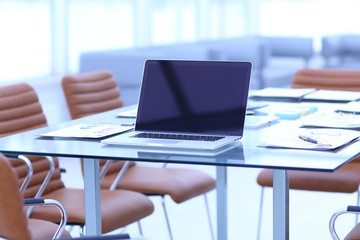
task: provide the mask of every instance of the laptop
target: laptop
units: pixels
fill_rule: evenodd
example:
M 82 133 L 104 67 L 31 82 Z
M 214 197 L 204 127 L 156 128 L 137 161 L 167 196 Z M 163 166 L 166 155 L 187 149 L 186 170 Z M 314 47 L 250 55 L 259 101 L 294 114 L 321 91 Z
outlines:
M 248 62 L 224 61 L 163 60 L 162 60 L 147 60 L 145 63 L 135 126 L 135 130 L 102 140 L 101 143 L 115 145 L 158 147 L 185 149 L 214 150 L 242 138 L 243 133 L 252 64 Z

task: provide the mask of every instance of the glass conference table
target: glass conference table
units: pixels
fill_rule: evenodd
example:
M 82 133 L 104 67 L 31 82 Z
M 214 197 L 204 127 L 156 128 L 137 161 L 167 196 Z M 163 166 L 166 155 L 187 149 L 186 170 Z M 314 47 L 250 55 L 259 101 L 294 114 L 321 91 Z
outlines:
M 117 117 L 117 112 L 129 110 L 129 107 L 110 111 L 44 128 L 13 135 L 8 137 L 0 138 L 0 152 L 6 153 L 31 155 L 84 158 L 84 179 L 86 223 L 87 235 L 101 235 L 100 197 L 99 159 L 126 160 L 134 161 L 188 164 L 211 165 L 216 167 L 217 225 L 217 240 L 227 240 L 227 167 L 266 168 L 273 169 L 273 239 L 280 240 L 289 239 L 289 179 L 288 170 L 303 170 L 333 172 L 359 155 L 360 151 L 360 141 L 356 141 L 335 151 L 317 151 L 286 149 L 264 148 L 256 146 L 267 137 L 276 134 L 280 131 L 290 131 L 298 126 L 295 121 L 286 121 L 255 129 L 246 129 L 242 140 L 235 142 L 230 149 L 209 155 L 202 155 L 197 152 L 174 153 L 163 151 L 156 151 L 150 148 L 139 148 L 119 146 L 111 146 L 102 144 L 97 140 L 46 138 L 39 136 L 40 134 L 82 123 L 92 124 L 102 122 L 131 122 L 135 119 Z M 284 103 L 271 103 L 269 109 L 273 109 L 284 105 Z

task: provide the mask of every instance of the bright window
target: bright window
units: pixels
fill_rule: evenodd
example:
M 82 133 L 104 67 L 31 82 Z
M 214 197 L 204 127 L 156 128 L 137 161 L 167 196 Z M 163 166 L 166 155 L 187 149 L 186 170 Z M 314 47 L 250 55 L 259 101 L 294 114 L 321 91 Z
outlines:
M 330 35 L 346 33 L 350 33 L 359 34 L 360 32 L 358 25 L 360 21 L 360 16 L 358 13 L 358 9 L 360 9 L 360 1 L 356 0 L 336 1 L 338 0 L 303 0 L 299 1 L 281 0 L 267 0 L 262 2 L 259 15 L 260 23 L 259 33 L 264 35 L 297 36 L 304 36 L 313 37 L 315 41 L 315 48 L 320 51 L 321 45 L 321 37 L 325 35 Z
M 192 41 L 196 41 L 196 23 L 195 14 L 196 16 L 195 7 L 196 1 L 194 0 L 181 1 L 177 0 L 152 0 L 151 3 L 151 44 L 157 45 L 160 44 L 164 44 L 176 42 Z
M 78 72 L 79 57 L 82 52 L 117 49 L 138 46 L 144 46 L 183 42 L 258 34 L 263 35 L 290 36 L 305 36 L 314 38 L 317 51 L 321 49 L 321 37 L 325 35 L 347 33 L 360 34 L 358 26 L 360 18 L 358 11 L 360 7 L 360 1 L 355 0 L 338 1 L 334 0 L 156 0 L 22 0 L 0 0 L 0 30 L 1 34 L 0 47 L 0 81 L 7 81 L 19 79 L 26 79 L 49 76 L 53 74 L 62 74 Z
M 133 46 L 134 38 L 133 27 L 134 29 L 133 17 L 132 0 L 109 0 L 105 1 L 101 0 L 73 0 L 68 1 L 69 7 L 69 18 L 68 25 L 69 33 L 68 37 L 69 45 L 69 62 L 70 60 L 69 68 L 70 72 L 77 72 L 79 57 L 82 52 L 91 51 L 111 49 L 116 49 Z
M 0 75 L 0 81 L 7 81 L 24 78 L 34 77 L 38 76 L 49 75 L 51 70 L 51 47 L 50 24 L 50 1 L 44 0 L 21 1 L 0 1 L 0 64 L 1 68 Z

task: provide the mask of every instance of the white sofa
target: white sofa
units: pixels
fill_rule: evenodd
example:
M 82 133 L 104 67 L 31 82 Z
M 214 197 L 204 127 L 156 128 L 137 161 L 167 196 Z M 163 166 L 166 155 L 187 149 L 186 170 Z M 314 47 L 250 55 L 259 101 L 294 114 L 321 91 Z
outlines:
M 141 83 L 144 62 L 148 59 L 179 59 L 202 60 L 222 60 L 251 61 L 253 65 L 251 84 L 251 89 L 258 89 L 270 86 L 281 86 L 287 83 L 290 84 L 293 73 L 300 68 L 305 67 L 314 53 L 312 45 L 314 41 L 310 38 L 284 37 L 248 36 L 250 37 L 240 37 L 228 39 L 221 39 L 187 43 L 180 43 L 140 48 L 121 49 L 105 51 L 87 52 L 81 54 L 79 72 L 85 72 L 103 69 L 109 69 L 114 75 L 120 88 L 134 89 L 135 94 Z M 272 64 L 272 60 L 277 58 L 284 58 L 288 59 L 292 58 L 301 59 L 300 63 L 292 66 L 284 66 Z
M 341 35 L 334 35 L 324 36 L 322 39 L 322 49 L 321 54 L 325 61 L 325 68 L 350 69 L 360 69 L 360 35 L 346 34 Z

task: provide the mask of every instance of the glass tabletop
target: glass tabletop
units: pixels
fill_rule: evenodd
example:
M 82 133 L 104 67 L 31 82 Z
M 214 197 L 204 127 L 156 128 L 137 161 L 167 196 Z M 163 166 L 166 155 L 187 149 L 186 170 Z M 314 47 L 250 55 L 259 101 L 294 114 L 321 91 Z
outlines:
M 6 137 L 0 138 L 0 152 L 7 153 L 18 154 L 84 158 L 140 161 L 151 162 L 163 162 L 172 163 L 243 167 L 282 169 L 307 170 L 322 171 L 334 171 L 359 155 L 360 146 L 360 142 L 356 141 L 339 149 L 330 151 L 299 150 L 291 149 L 266 148 L 257 146 L 267 137 L 276 134 L 280 131 L 290 131 L 296 126 L 293 121 L 283 122 L 256 129 L 249 129 L 245 130 L 243 138 L 230 145 L 226 146 L 215 151 L 193 151 L 174 149 L 165 149 L 150 147 L 133 147 L 117 146 L 101 144 L 99 139 L 77 139 L 73 138 L 65 139 L 61 138 L 41 137 L 41 134 L 75 125 L 81 123 L 95 123 L 104 122 L 129 123 L 135 120 L 132 118 L 118 118 L 119 109 L 110 111 L 44 128 L 34 130 Z

